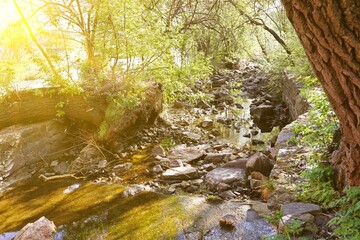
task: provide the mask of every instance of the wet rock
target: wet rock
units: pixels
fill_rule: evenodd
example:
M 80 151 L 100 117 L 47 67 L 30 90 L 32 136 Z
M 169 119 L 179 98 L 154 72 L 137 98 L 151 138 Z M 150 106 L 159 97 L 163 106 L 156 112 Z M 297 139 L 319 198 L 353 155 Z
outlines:
M 199 159 L 203 157 L 205 153 L 205 150 L 209 148 L 211 146 L 207 145 L 200 145 L 192 147 L 187 147 L 180 145 L 170 150 L 170 151 L 167 156 L 170 160 L 175 159 L 175 160 L 179 160 L 185 162 L 191 162 Z
M 15 236 L 14 240 L 52 240 L 54 239 L 54 235 L 56 232 L 56 227 L 53 222 L 44 217 L 41 217 L 41 218 L 34 222 L 35 223 L 30 223 L 20 230 L 18 234 Z
M 152 169 L 152 170 L 154 174 L 158 174 L 163 172 L 163 170 L 161 166 L 162 165 L 155 165 Z
M 246 180 L 246 174 L 244 169 L 232 168 L 217 168 L 207 173 L 205 179 L 206 182 L 215 187 L 220 183 L 224 183 L 231 184 L 232 182 L 239 181 L 243 182 L 245 186 Z
M 165 152 L 164 148 L 160 145 L 158 145 L 154 147 L 151 151 L 151 155 L 154 156 L 158 156 L 165 157 Z
M 222 192 L 218 195 L 223 199 L 231 199 L 236 197 L 236 196 L 233 191 L 229 190 Z
M 132 163 L 122 163 L 124 164 L 119 164 L 114 166 L 113 169 L 113 171 L 117 173 L 121 173 L 131 169 L 133 165 Z
M 265 175 L 265 176 L 269 176 L 271 171 L 273 167 L 273 165 L 270 159 L 265 155 L 259 152 L 250 157 L 247 162 L 246 164 L 246 168 L 247 168 L 249 172 L 256 171 L 261 173 Z
M 282 205 L 281 209 L 283 212 L 283 214 L 284 216 L 290 214 L 294 215 L 296 214 L 315 213 L 320 213 L 321 211 L 321 207 L 315 204 L 298 202 L 291 202 L 293 203 L 289 203 Z
M 217 164 L 219 163 L 228 161 L 231 155 L 230 153 L 211 153 L 207 154 L 204 160 L 207 162 L 209 162 Z
M 226 214 L 226 215 L 221 218 L 220 218 L 219 222 L 221 227 L 228 228 L 234 228 L 236 226 L 236 222 L 237 220 L 235 215 L 230 214 Z
M 133 184 L 135 185 L 131 185 L 125 190 L 124 191 L 121 196 L 125 198 L 129 197 L 134 196 L 139 193 L 145 191 L 151 191 L 151 188 L 148 186 L 147 186 L 140 184 Z
M 168 169 L 162 174 L 162 178 L 166 180 L 177 180 L 192 179 L 197 178 L 199 174 L 198 175 L 197 169 L 191 166 L 192 165 L 186 165 L 188 166 L 172 168 Z
M 168 193 L 171 194 L 175 193 L 176 191 L 176 186 L 174 185 L 173 185 L 169 186 L 169 188 L 167 190 Z

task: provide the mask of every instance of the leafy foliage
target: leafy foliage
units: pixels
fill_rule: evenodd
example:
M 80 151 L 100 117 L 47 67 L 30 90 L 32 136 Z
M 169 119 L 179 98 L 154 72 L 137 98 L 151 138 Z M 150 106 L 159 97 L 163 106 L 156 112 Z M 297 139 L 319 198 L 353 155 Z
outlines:
M 336 200 L 331 203 L 331 207 L 338 207 L 340 210 L 337 212 L 335 217 L 329 221 L 329 225 L 338 226 L 333 233 L 333 235 L 338 237 L 341 239 L 350 239 L 354 240 L 360 238 L 360 186 L 352 186 L 354 187 L 349 187 L 344 190 L 345 195 L 339 199 Z

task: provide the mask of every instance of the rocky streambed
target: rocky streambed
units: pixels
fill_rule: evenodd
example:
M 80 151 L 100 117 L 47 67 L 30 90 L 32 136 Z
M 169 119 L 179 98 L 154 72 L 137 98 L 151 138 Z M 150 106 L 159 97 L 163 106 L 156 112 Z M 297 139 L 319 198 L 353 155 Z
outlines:
M 257 239 L 276 234 L 276 229 L 263 217 L 272 215 L 276 210 L 283 209 L 287 221 L 299 218 L 303 225 L 303 234 L 314 236 L 320 231 L 317 221 L 321 209 L 317 205 L 295 202 L 294 194 L 283 181 L 286 174 L 277 161 L 277 156 L 287 151 L 286 140 L 292 136 L 289 128 L 285 128 L 288 132 L 280 132 L 281 138 L 277 141 L 278 132 L 291 121 L 287 109 L 280 95 L 272 91 L 268 83 L 270 75 L 255 64 L 243 63 L 241 68 L 233 70 L 224 70 L 217 73 L 208 81 L 197 84 L 194 90 L 207 94 L 213 100 L 209 102 L 199 101 L 193 105 L 186 101 L 177 102 L 162 114 L 161 118 L 155 126 L 136 126 L 135 134 L 122 137 L 107 148 L 109 152 L 88 139 L 85 144 L 73 130 L 70 135 L 64 130 L 69 128 L 57 121 L 36 124 L 33 133 L 30 126 L 13 126 L 11 131 L 5 129 L 0 132 L 3 146 L 8 147 L 2 162 L 2 184 L 7 190 L 0 194 L 0 239 L 12 239 L 26 223 L 33 222 L 43 216 L 53 221 L 57 227 L 56 239 Z M 30 154 L 47 157 L 24 165 L 8 159 L 14 158 L 23 159 Z M 32 180 L 14 184 L 9 187 L 7 183 L 28 177 Z M 37 138 L 45 143 L 39 147 L 39 142 L 33 142 Z M 9 146 L 21 146 L 17 150 Z M 283 197 L 285 191 L 291 197 Z M 283 187 L 276 189 L 277 182 Z M 39 137 L 38 131 L 46 134 Z

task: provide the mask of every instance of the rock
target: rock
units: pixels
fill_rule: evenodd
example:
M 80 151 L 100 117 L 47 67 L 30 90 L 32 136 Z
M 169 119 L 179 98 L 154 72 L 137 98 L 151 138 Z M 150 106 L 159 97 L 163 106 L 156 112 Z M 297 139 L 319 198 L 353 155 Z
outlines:
M 268 178 L 261 173 L 259 172 L 254 171 L 252 172 L 251 173 L 251 178 L 254 179 L 264 181 L 268 180 Z
M 154 174 L 158 174 L 163 172 L 163 170 L 161 166 L 162 165 L 155 165 L 152 169 L 152 171 Z
M 258 215 L 262 217 L 271 216 L 272 214 L 271 210 L 269 208 L 267 203 L 264 203 L 258 202 L 252 205 L 252 209 L 257 213 L 258 213 Z
M 251 141 L 252 145 L 261 145 L 265 144 L 265 142 L 261 140 L 253 139 Z
M 56 227 L 53 222 L 44 217 L 41 217 L 41 218 L 34 222 L 35 223 L 30 223 L 23 227 L 15 237 L 14 240 L 52 240 L 54 239 L 54 235 L 56 232 Z
M 168 193 L 170 194 L 174 194 L 176 191 L 176 186 L 172 185 L 171 184 L 167 190 Z
M 201 135 L 199 134 L 194 133 L 190 132 L 183 132 L 183 133 L 186 137 L 187 138 L 192 141 L 197 142 L 201 139 Z
M 5 181 L 4 185 L 8 185 L 17 181 L 31 177 L 33 171 L 36 163 L 39 162 L 43 163 L 43 161 L 49 163 L 55 159 L 59 159 L 63 155 L 65 150 L 69 148 L 69 144 L 66 138 L 66 126 L 62 123 L 55 121 L 46 121 L 46 122 L 24 125 L 16 125 L 2 129 L 0 132 L 0 176 Z
M 262 184 L 262 181 L 254 179 L 250 179 L 250 185 L 251 189 L 256 190 L 260 188 L 261 188 Z
M 205 109 L 212 107 L 207 103 L 202 100 L 200 100 L 196 105 L 195 107 Z
M 193 193 L 197 191 L 199 188 L 198 186 L 192 185 L 188 187 L 184 190 L 189 193 Z
M 223 168 L 238 168 L 245 169 L 246 167 L 246 162 L 249 160 L 246 158 L 239 158 L 241 159 L 237 159 L 229 162 L 223 165 Z
M 199 159 L 203 157 L 205 153 L 205 150 L 209 148 L 211 146 L 207 145 L 200 145 L 192 147 L 185 147 L 181 145 L 170 150 L 167 156 L 170 160 L 175 159 L 175 160 L 179 160 L 183 162 L 191 162 Z
M 183 103 L 179 101 L 175 101 L 173 104 L 174 108 L 175 108 L 179 109 L 184 108 L 184 103 Z
M 68 173 L 68 169 L 70 164 L 67 162 L 63 161 L 61 162 L 56 166 L 53 168 L 56 173 L 62 175 L 60 174 L 64 174 Z
M 165 157 L 165 152 L 164 148 L 160 145 L 156 145 L 151 151 L 151 156 L 158 156 Z
M 213 129 L 211 132 L 211 134 L 215 136 L 215 137 L 220 136 L 221 136 L 221 131 L 217 129 Z
M 244 169 L 232 168 L 217 168 L 207 173 L 205 179 L 206 182 L 215 187 L 220 183 L 225 183 L 230 184 L 233 182 L 238 181 L 242 181 L 245 186 L 246 182 L 246 174 Z
M 283 231 L 284 232 L 286 227 L 294 221 L 300 221 L 302 224 L 303 231 L 313 234 L 316 234 L 319 230 L 316 224 L 315 223 L 315 217 L 312 215 L 308 213 L 304 214 L 300 214 L 290 215 L 283 216 L 279 224 L 279 229 Z
M 188 166 L 181 167 L 177 167 L 168 169 L 162 174 L 162 178 L 166 180 L 177 180 L 192 179 L 197 178 L 199 174 L 198 175 L 197 169 L 191 166 L 192 165 L 186 165 Z
M 101 169 L 105 168 L 106 167 L 108 162 L 106 161 L 108 160 L 101 160 L 98 164 L 98 166 L 97 167 Z
M 56 167 L 59 163 L 59 161 L 57 160 L 55 160 L 50 163 L 50 167 Z
M 133 164 L 128 162 L 128 163 L 119 164 L 114 166 L 113 169 L 113 171 L 117 173 L 121 173 L 126 171 L 132 168 Z
M 209 130 L 211 130 L 213 127 L 213 121 L 211 119 L 207 119 L 203 121 L 196 126 L 202 128 Z
M 227 84 L 226 79 L 214 79 L 212 82 L 212 87 L 220 87 Z
M 228 228 L 235 228 L 237 219 L 236 220 L 236 216 L 231 214 L 226 214 L 226 215 L 221 218 L 220 218 L 219 222 L 221 227 Z
M 289 203 L 282 205 L 281 210 L 283 211 L 283 215 L 285 216 L 289 214 L 295 215 L 296 214 L 315 213 L 320 213 L 321 211 L 321 207 L 315 204 L 298 202 L 291 202 L 293 203 Z
M 225 191 L 219 194 L 219 196 L 223 199 L 231 199 L 237 196 L 230 190 L 226 190 L 228 191 Z
M 230 153 L 210 153 L 208 154 L 207 154 L 204 160 L 207 162 L 218 164 L 219 163 L 228 161 L 231 155 Z
M 273 167 L 274 166 L 269 158 L 265 155 L 259 152 L 250 157 L 247 162 L 246 165 L 246 167 L 249 172 L 256 171 L 261 173 L 265 175 L 265 176 L 269 176 L 271 171 Z
M 212 163 L 208 163 L 210 164 L 205 164 L 201 167 L 207 171 L 210 171 L 216 168 L 216 166 Z
M 231 188 L 232 187 L 228 184 L 224 183 L 220 183 L 216 186 L 216 190 L 219 192 L 223 192 Z
M 125 198 L 129 197 L 134 196 L 139 193 L 145 191 L 149 191 L 152 189 L 148 186 L 147 186 L 140 184 L 133 184 L 135 185 L 131 185 L 125 190 L 124 191 L 121 196 Z
M 182 167 L 183 167 L 183 165 L 182 161 L 178 160 L 173 160 L 175 159 L 170 160 L 166 158 L 165 159 L 161 159 L 160 164 L 162 166 L 166 168 Z

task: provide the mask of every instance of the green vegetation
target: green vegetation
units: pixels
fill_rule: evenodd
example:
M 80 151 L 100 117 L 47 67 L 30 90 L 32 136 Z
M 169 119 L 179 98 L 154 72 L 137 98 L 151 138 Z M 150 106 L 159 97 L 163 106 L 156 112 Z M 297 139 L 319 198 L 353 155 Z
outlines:
M 271 224 L 277 227 L 276 228 L 277 234 L 276 234 L 272 236 L 265 236 L 261 237 L 264 239 L 279 240 L 290 240 L 294 238 L 303 231 L 303 223 L 299 220 L 292 220 L 285 224 L 282 218 L 283 216 L 283 212 L 281 211 L 276 211 L 272 216 L 268 216 L 266 217 L 270 224 Z

